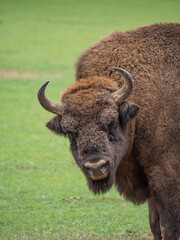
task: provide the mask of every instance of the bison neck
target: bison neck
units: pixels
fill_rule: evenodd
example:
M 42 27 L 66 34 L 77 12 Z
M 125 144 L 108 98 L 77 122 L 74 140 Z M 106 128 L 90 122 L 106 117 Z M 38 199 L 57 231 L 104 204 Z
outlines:
M 124 156 L 119 165 L 116 174 L 116 182 L 115 182 L 117 189 L 121 195 L 122 193 L 126 199 L 131 201 L 136 204 L 139 204 L 145 202 L 149 195 L 148 181 L 146 176 L 142 167 L 139 163 L 136 157 L 136 152 L 134 148 L 135 143 L 136 139 L 136 130 L 137 120 L 135 120 L 129 124 L 131 125 L 127 128 L 129 129 L 128 136 L 129 143 L 126 155 Z

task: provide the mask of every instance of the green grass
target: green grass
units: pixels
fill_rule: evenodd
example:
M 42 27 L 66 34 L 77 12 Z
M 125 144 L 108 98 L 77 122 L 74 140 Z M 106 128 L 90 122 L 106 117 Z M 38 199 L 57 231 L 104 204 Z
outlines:
M 69 84 L 74 81 L 74 64 L 81 52 L 101 37 L 116 29 L 124 31 L 139 26 L 156 22 L 179 21 L 180 2 L 173 0 L 130 1 L 120 0 L 103 1 L 43 0 L 12 0 L 0 0 L 0 69 L 7 71 L 7 77 L 0 77 L 0 239 L 50 239 L 137 239 L 152 239 L 148 222 L 148 211 L 146 205 L 136 206 L 126 201 L 113 189 L 105 195 L 95 196 L 88 190 L 84 176 L 76 165 L 69 151 L 69 144 L 67 139 L 55 136 L 44 127 L 45 123 L 52 115 L 41 108 L 37 100 L 36 94 L 39 87 L 46 79 L 52 80 L 47 93 L 49 98 L 58 101 L 60 92 Z M 13 69 L 22 71 L 20 75 L 12 76 L 8 73 Z M 22 77 L 22 72 L 27 72 L 26 76 Z

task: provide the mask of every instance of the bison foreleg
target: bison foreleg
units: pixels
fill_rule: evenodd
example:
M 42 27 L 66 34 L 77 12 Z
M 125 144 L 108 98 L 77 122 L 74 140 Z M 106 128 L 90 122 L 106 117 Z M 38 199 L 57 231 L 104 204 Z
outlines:
M 163 232 L 163 240 L 179 240 L 180 238 L 180 234 L 179 236 L 178 232 L 167 229 L 162 228 L 164 229 L 162 230 Z
M 161 213 L 160 214 L 160 218 L 162 229 L 163 240 L 178 240 L 180 239 L 180 235 L 178 229 L 174 226 L 173 222 L 175 221 L 170 220 L 165 212 L 165 211 Z
M 154 239 L 155 240 L 162 240 L 161 233 L 160 224 L 159 213 L 156 207 L 155 201 L 151 198 L 149 200 L 148 198 L 149 212 L 149 218 L 150 226 Z

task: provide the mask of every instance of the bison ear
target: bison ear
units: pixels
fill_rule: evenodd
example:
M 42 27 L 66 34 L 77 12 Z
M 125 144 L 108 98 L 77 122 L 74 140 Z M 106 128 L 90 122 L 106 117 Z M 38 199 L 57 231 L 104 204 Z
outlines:
M 62 129 L 60 121 L 61 123 L 61 117 L 59 116 L 55 116 L 46 123 L 46 127 L 55 133 L 60 135 L 65 133 L 63 131 Z
M 140 109 L 141 108 L 137 105 L 133 103 L 128 101 L 125 101 L 119 105 L 119 118 L 120 124 L 122 127 L 126 127 L 125 126 L 128 122 L 136 117 Z

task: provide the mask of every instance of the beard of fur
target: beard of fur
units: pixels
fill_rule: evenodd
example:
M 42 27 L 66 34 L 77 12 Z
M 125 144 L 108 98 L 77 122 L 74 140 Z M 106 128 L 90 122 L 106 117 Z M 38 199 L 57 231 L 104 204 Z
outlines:
M 101 193 L 103 194 L 110 190 L 110 189 L 114 183 L 115 181 L 115 174 L 109 173 L 108 177 L 104 179 L 100 180 L 97 180 L 95 181 L 89 178 L 87 178 L 87 181 L 89 189 L 95 194 L 101 194 Z

